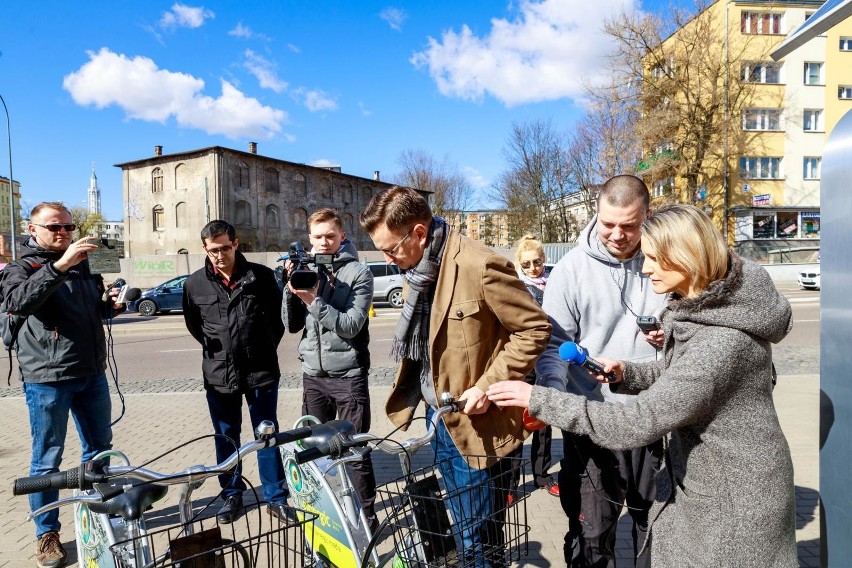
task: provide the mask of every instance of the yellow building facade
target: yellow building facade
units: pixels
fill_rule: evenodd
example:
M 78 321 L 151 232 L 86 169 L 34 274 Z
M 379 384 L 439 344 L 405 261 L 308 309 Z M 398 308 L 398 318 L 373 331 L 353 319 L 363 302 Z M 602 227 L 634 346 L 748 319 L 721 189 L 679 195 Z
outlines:
M 663 48 L 675 46 L 679 34 L 696 33 L 689 26 L 705 25 L 712 33 L 713 44 L 705 48 L 728 62 L 726 77 L 719 77 L 729 120 L 719 125 L 701 172 L 703 183 L 688 191 L 683 177 L 656 172 L 647 179 L 656 202 L 675 201 L 694 203 L 709 212 L 735 248 L 748 249 L 770 262 L 779 260 L 778 251 L 818 247 L 821 162 L 824 144 L 834 125 L 852 106 L 852 20 L 844 21 L 824 35 L 813 39 L 780 62 L 773 61 L 768 54 L 822 5 L 821 1 L 745 2 L 718 0 L 692 21 L 664 41 Z

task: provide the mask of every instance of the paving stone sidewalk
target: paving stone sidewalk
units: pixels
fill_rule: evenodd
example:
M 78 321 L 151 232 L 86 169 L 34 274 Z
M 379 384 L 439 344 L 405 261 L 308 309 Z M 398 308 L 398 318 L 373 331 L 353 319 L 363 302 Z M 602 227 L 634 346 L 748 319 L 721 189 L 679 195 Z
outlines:
M 211 429 L 204 396 L 198 387 L 201 379 L 187 379 L 162 384 L 144 385 L 125 392 L 126 414 L 114 429 L 114 446 L 128 454 L 132 462 L 139 463 L 191 439 L 209 434 Z M 776 391 L 776 406 L 793 455 L 797 500 L 797 532 L 800 566 L 819 567 L 818 472 L 818 412 L 819 378 L 813 374 L 781 376 Z M 28 509 L 27 498 L 11 496 L 12 479 L 27 474 L 29 463 L 29 426 L 25 403 L 20 394 L 10 393 L 0 399 L 0 568 L 35 566 L 33 525 L 25 520 Z M 562 557 L 562 537 L 568 525 L 557 500 L 543 491 L 533 491 L 527 502 L 528 516 L 531 525 L 529 555 L 521 565 L 538 567 L 565 566 Z M 149 467 L 163 471 L 177 471 L 196 463 L 213 464 L 214 460 L 212 440 L 203 439 L 164 457 Z M 390 372 L 378 370 L 372 389 L 374 432 L 381 434 L 389 433 L 391 428 L 382 411 L 390 380 Z M 297 378 L 284 380 L 279 399 L 280 418 L 284 425 L 296 418 L 302 400 Z M 629 517 L 622 517 L 618 534 L 618 568 L 632 566 Z M 399 469 L 396 457 L 375 456 L 376 468 L 380 483 L 395 477 Z M 72 565 L 76 566 L 70 511 L 64 509 L 60 516 L 65 525 L 62 534 Z M 74 426 L 70 423 L 64 467 L 70 467 L 80 458 Z M 211 480 L 195 494 L 199 497 L 212 497 L 218 490 L 215 480 Z M 257 481 L 256 460 L 248 459 L 245 475 Z M 555 464 L 562 455 L 562 442 L 556 432 L 553 448 Z M 168 495 L 158 507 L 172 507 L 176 501 L 176 495 Z M 114 397 L 114 415 L 121 408 L 118 398 Z M 244 435 L 250 434 L 245 426 Z

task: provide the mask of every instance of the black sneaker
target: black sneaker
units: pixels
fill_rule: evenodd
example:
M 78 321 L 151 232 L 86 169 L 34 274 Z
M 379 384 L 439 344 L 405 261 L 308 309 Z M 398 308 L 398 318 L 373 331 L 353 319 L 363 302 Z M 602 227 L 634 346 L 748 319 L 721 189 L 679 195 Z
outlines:
M 236 494 L 225 498 L 225 502 L 217 514 L 217 521 L 222 524 L 229 524 L 234 522 L 240 515 L 242 511 L 243 505 L 242 494 Z
M 267 504 L 267 513 L 281 522 L 286 523 L 292 523 L 297 521 L 296 511 L 293 507 L 288 506 L 286 502 L 282 502 L 278 503 L 271 503 Z
M 367 524 L 370 530 L 371 535 L 375 535 L 379 529 L 380 524 L 379 521 L 375 515 L 371 515 L 366 517 Z

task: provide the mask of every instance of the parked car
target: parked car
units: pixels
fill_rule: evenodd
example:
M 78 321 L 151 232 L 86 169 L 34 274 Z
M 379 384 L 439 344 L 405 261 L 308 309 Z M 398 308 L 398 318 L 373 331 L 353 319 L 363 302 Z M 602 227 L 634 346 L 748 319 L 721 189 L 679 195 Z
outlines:
M 821 277 L 820 266 L 818 265 L 812 268 L 808 268 L 800 272 L 797 281 L 800 287 L 804 289 L 811 289 L 820 290 L 821 286 Z
M 399 267 L 395 264 L 387 264 L 381 261 L 367 263 L 374 277 L 374 285 L 373 302 L 388 302 L 393 308 L 401 308 L 404 302 L 402 295 L 402 291 L 404 280 L 400 272 Z
M 137 312 L 143 316 L 152 316 L 159 313 L 164 314 L 168 313 L 173 310 L 182 310 L 183 287 L 188 275 L 183 275 L 168 280 L 153 288 L 147 290 L 142 293 L 139 299 L 128 303 L 127 312 Z

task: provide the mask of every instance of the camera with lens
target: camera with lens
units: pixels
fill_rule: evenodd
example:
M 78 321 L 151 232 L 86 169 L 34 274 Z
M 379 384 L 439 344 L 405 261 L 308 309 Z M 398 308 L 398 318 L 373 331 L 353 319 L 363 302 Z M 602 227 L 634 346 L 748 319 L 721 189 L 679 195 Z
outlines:
M 301 242 L 294 242 L 290 244 L 288 258 L 292 263 L 295 269 L 288 275 L 283 273 L 283 278 L 285 285 L 288 279 L 294 289 L 303 290 L 313 289 L 317 285 L 318 279 L 318 270 L 326 270 L 326 265 L 331 265 L 336 255 L 334 254 L 320 254 L 310 255 L 304 248 Z M 309 268 L 312 263 L 316 268 L 315 269 Z

